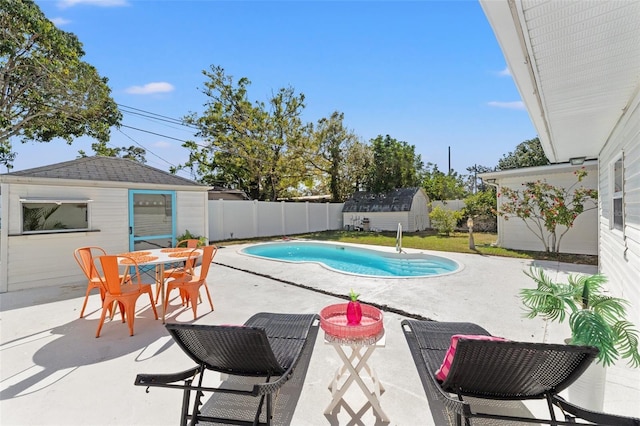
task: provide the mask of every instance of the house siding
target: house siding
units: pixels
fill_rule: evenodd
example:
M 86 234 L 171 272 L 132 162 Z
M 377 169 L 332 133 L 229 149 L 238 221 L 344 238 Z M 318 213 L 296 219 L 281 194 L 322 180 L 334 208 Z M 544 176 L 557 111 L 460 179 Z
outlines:
M 3 183 L 2 189 L 4 216 L 3 225 L 3 242 L 0 263 L 0 292 L 60 285 L 74 285 L 86 283 L 86 279 L 73 257 L 74 249 L 83 246 L 100 246 L 110 253 L 129 251 L 129 225 L 128 188 L 91 186 L 75 186 L 16 183 L 9 184 Z M 21 235 L 21 208 L 20 199 L 30 197 L 61 199 L 93 199 L 89 206 L 89 220 L 91 231 L 83 232 Z M 207 208 L 207 192 L 178 191 L 176 197 L 177 233 L 187 229 L 200 235 L 208 235 Z M 162 189 L 156 186 L 148 189 Z
M 632 315 L 630 319 L 635 325 L 640 324 L 640 161 L 640 93 L 632 103 L 607 142 L 600 154 L 599 195 L 599 223 L 600 247 L 599 253 L 600 271 L 608 277 L 610 290 L 617 296 L 625 298 L 631 302 L 629 310 Z M 611 228 L 612 205 L 611 194 L 612 189 L 611 174 L 611 164 L 624 153 L 624 205 L 624 232 Z
M 598 217 L 598 209 L 593 209 L 582 214 L 577 218 L 572 229 L 563 236 L 559 250 L 563 253 L 583 254 L 594 255 L 598 254 L 598 235 L 597 231 Z M 543 251 L 544 247 L 543 243 L 526 225 L 521 219 L 513 217 L 506 220 L 500 216 L 498 223 L 498 232 L 499 236 L 498 243 L 501 247 L 520 250 Z M 569 188 L 577 181 L 573 171 L 559 173 L 532 175 L 503 177 L 498 180 L 501 188 L 506 187 L 516 190 L 521 190 L 523 182 L 529 182 L 546 179 L 547 182 L 555 186 Z M 597 187 L 598 183 L 597 168 L 593 166 L 588 168 L 589 173 L 579 185 L 593 189 Z M 502 197 L 498 197 L 498 211 L 504 201 Z M 560 226 L 558 235 L 567 228 Z M 549 234 L 544 230 L 544 237 L 547 238 Z M 528 220 L 529 227 L 533 225 L 532 221 Z
M 176 234 L 181 236 L 187 229 L 193 235 L 209 237 L 209 226 L 208 215 L 202 213 L 207 211 L 208 207 L 208 196 L 207 192 L 188 192 L 178 191 L 176 194 Z

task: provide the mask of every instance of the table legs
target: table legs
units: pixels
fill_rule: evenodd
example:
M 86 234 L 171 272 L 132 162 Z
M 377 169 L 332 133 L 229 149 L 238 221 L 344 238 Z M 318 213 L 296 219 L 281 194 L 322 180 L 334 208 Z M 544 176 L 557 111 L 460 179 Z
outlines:
M 374 412 L 378 414 L 382 421 L 389 422 L 388 418 L 382 409 L 379 400 L 381 392 L 385 390 L 380 382 L 374 370 L 366 363 L 376 347 L 375 345 L 366 346 L 354 345 L 348 345 L 351 349 L 351 353 L 348 357 L 341 344 L 332 343 L 338 354 L 342 360 L 343 366 L 337 369 L 333 379 L 329 385 L 332 395 L 332 401 L 326 409 L 324 414 L 330 414 L 337 405 L 353 382 L 357 383 L 368 400 L 371 404 Z M 361 370 L 364 370 L 372 382 L 373 390 L 371 390 L 363 380 Z M 338 385 L 339 381 L 347 372 L 348 374 L 344 383 L 340 388 Z

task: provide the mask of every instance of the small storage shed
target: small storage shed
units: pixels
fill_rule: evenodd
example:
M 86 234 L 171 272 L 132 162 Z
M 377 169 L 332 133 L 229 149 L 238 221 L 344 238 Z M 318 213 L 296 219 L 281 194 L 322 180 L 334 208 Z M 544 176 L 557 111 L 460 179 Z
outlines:
M 343 224 L 346 229 L 355 229 L 387 231 L 396 231 L 400 222 L 404 231 L 409 232 L 421 231 L 430 227 L 428 204 L 428 197 L 422 188 L 404 188 L 392 190 L 386 193 L 378 194 L 361 191 L 354 193 L 352 197 L 343 204 Z
M 70 161 L 0 175 L 1 211 L 0 276 L 0 292 L 4 292 L 30 288 L 87 282 L 73 257 L 74 249 L 83 246 L 100 246 L 109 253 L 172 246 L 177 236 L 188 230 L 195 235 L 208 235 L 208 210 L 207 192 L 209 187 L 129 159 L 106 157 L 86 157 Z

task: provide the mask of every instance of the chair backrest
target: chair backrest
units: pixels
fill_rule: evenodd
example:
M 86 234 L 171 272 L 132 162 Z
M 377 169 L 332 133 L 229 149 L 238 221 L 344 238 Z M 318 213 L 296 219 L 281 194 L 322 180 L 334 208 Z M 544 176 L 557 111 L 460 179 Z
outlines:
M 104 255 L 95 259 L 100 262 L 104 275 L 102 280 L 105 290 L 114 295 L 118 295 L 121 294 L 121 287 L 129 278 L 133 283 L 133 275 L 136 275 L 136 283 L 140 284 L 141 280 L 138 264 L 135 258 L 125 256 L 109 255 Z M 127 267 L 124 274 L 121 273 L 120 268 L 123 265 L 119 262 L 123 260 L 127 263 L 124 263 Z M 134 269 L 132 273 L 128 273 L 130 269 Z
M 461 338 L 458 342 L 451 368 L 441 387 L 445 390 L 463 395 L 497 399 L 514 399 L 543 398 L 547 392 L 555 394 L 563 390 L 576 380 L 592 362 L 598 353 L 598 349 L 590 346 L 581 346 L 525 342 L 469 340 Z
M 200 240 L 196 239 L 186 239 L 179 241 L 176 245 L 176 247 L 181 247 L 183 246 L 189 248 L 195 248 L 199 246 L 200 244 Z
M 208 245 L 200 248 L 203 251 L 202 260 L 200 271 L 199 280 L 206 280 L 210 266 L 213 258 L 217 252 L 217 247 L 213 245 Z
M 283 374 L 285 370 L 278 362 L 273 352 L 264 329 L 257 327 L 222 325 L 209 325 L 170 323 L 165 326 L 173 338 L 192 360 L 208 369 L 235 375 L 250 376 L 267 376 Z
M 98 271 L 95 266 L 94 259 L 96 257 L 101 256 L 106 254 L 106 252 L 103 248 L 95 246 L 84 246 L 86 247 L 81 247 L 74 250 L 74 257 L 76 261 L 85 275 L 89 280 L 96 279 L 100 278 Z

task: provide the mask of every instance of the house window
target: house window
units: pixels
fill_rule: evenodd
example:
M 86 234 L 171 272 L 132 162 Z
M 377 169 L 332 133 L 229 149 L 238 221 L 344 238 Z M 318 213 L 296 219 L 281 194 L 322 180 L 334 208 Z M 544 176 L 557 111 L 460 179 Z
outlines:
M 91 200 L 50 200 L 28 199 L 21 199 L 22 225 L 22 234 L 81 231 L 89 229 L 89 204 Z
M 613 224 L 612 228 L 614 229 L 623 230 L 624 222 L 624 187 L 623 183 L 624 171 L 622 157 L 613 164 L 613 180 L 612 203 L 612 212 L 613 218 L 612 222 Z

